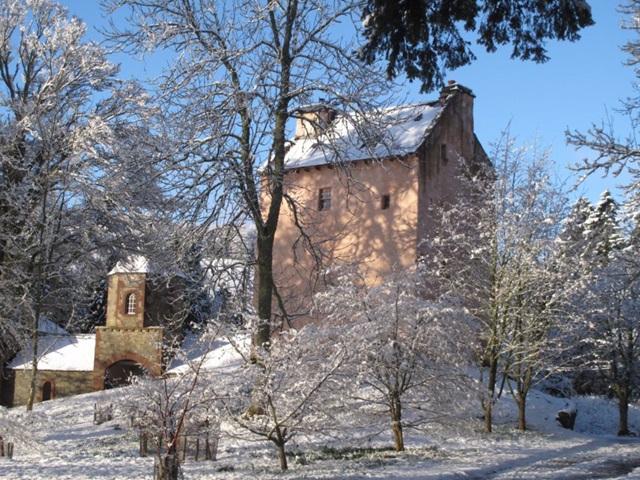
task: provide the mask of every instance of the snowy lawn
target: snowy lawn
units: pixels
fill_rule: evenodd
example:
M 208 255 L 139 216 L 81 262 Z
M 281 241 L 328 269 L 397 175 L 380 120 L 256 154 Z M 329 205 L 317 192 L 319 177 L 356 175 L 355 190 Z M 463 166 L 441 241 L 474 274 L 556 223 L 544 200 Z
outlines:
M 361 445 L 328 444 L 326 440 L 288 445 L 290 471 L 279 472 L 276 449 L 264 442 L 249 442 L 226 435 L 221 438 L 217 462 L 184 462 L 184 479 L 327 479 L 334 478 L 357 479 L 534 479 L 621 479 L 640 478 L 640 441 L 637 437 L 619 438 L 614 435 L 617 425 L 617 407 L 601 399 L 579 398 L 573 399 L 578 409 L 575 431 L 563 430 L 555 421 L 555 413 L 565 406 L 566 401 L 533 391 L 528 412 L 530 432 L 515 431 L 517 410 L 508 397 L 502 399 L 497 409 L 495 434 L 470 433 L 447 437 L 440 432 L 431 438 L 407 431 L 407 451 L 399 454 L 391 450 L 392 438 L 378 438 Z M 15 441 L 14 459 L 0 458 L 0 478 L 37 480 L 62 479 L 152 479 L 153 458 L 139 458 L 137 434 L 127 430 L 126 419 L 117 418 L 101 425 L 93 424 L 94 403 L 105 405 L 117 399 L 120 391 L 112 390 L 38 404 L 30 416 L 21 408 L 11 409 L 0 416 L 5 439 Z M 640 428 L 640 410 L 634 406 L 630 411 L 631 427 L 636 433 Z

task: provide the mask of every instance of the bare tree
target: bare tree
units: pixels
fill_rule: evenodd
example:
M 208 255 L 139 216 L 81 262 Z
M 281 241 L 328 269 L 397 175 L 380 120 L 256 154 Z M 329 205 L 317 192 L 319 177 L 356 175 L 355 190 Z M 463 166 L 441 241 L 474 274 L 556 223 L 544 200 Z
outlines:
M 294 437 L 305 434 L 318 434 L 344 431 L 340 420 L 345 378 L 340 374 L 347 358 L 345 343 L 340 331 L 308 325 L 298 331 L 289 330 L 274 338 L 269 352 L 261 348 L 256 352 L 257 360 L 262 368 L 242 368 L 223 378 L 217 376 L 211 383 L 214 395 L 226 412 L 225 418 L 243 431 L 272 443 L 277 448 L 280 467 L 283 471 L 287 469 L 286 445 Z M 245 367 L 249 366 L 249 352 L 244 348 Z
M 156 52 L 172 56 L 170 66 L 157 83 L 158 95 L 167 120 L 166 131 L 178 140 L 174 189 L 179 196 L 193 200 L 194 218 L 199 224 L 220 224 L 222 215 L 229 224 L 248 219 L 256 228 L 256 298 L 258 318 L 256 345 L 267 345 L 271 336 L 272 306 L 276 289 L 272 266 L 273 246 L 282 204 L 285 198 L 285 157 L 289 144 L 287 138 L 292 126 L 289 121 L 299 116 L 295 108 L 323 98 L 337 108 L 372 109 L 372 99 L 390 91 L 377 72 L 356 59 L 352 53 L 356 46 L 336 31 L 341 22 L 350 26 L 357 3 L 311 0 L 215 2 L 211 0 L 102 0 L 109 11 L 121 10 L 128 17 L 130 28 L 112 24 L 109 36 L 121 49 L 139 53 Z
M 154 478 L 158 480 L 177 480 L 180 476 L 180 447 L 190 434 L 194 436 L 203 435 L 208 438 L 212 435 L 217 437 L 220 418 L 215 400 L 212 393 L 207 363 L 214 349 L 215 344 L 225 333 L 223 326 L 212 321 L 201 331 L 187 347 L 172 349 L 173 361 L 180 364 L 171 375 L 165 375 L 159 378 L 145 377 L 137 379 L 132 387 L 123 390 L 124 395 L 120 400 L 123 411 L 131 420 L 133 425 L 140 433 L 142 441 L 151 443 L 155 450 L 155 469 Z
M 623 100 L 619 113 L 628 119 L 631 129 L 628 135 L 624 138 L 617 134 L 613 125 L 613 118 L 608 118 L 599 123 L 593 123 L 586 133 L 575 130 L 568 130 L 566 134 L 567 142 L 578 148 L 585 148 L 594 153 L 573 166 L 573 169 L 581 173 L 583 179 L 596 172 L 611 174 L 616 177 L 626 170 L 631 174 L 631 180 L 629 184 L 624 186 L 637 207 L 637 193 L 640 189 L 640 150 L 637 139 L 636 131 L 640 118 L 639 113 L 640 99 L 636 96 Z M 636 0 L 622 1 L 620 11 L 628 16 L 627 20 L 623 22 L 622 27 L 640 34 L 640 21 L 638 15 L 640 11 L 640 1 Z M 640 76 L 640 40 L 632 40 L 621 48 L 630 55 L 626 65 L 634 67 L 636 76 Z
M 82 256 L 95 248 L 94 238 L 84 224 L 91 216 L 87 205 L 92 185 L 100 168 L 98 160 L 103 152 L 113 146 L 116 127 L 123 131 L 145 116 L 145 96 L 138 86 L 115 81 L 118 68 L 106 60 L 104 50 L 95 44 L 82 41 L 86 26 L 78 19 L 69 19 L 65 9 L 49 0 L 22 0 L 0 4 L 0 103 L 3 113 L 0 123 L 0 318 L 3 332 L 13 336 L 25 332 L 33 341 L 33 370 L 29 410 L 34 402 L 37 359 L 38 322 L 45 316 L 54 317 L 65 309 L 67 315 L 75 304 L 74 295 L 81 289 L 71 281 L 73 272 L 81 278 Z

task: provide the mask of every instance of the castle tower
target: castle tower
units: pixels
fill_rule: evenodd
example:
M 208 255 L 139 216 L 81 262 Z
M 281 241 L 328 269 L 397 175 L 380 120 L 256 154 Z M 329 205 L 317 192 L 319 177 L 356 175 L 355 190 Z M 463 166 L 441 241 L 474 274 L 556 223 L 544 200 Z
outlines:
M 145 311 L 147 306 L 149 266 L 144 257 L 133 257 L 124 262 L 119 262 L 109 274 L 108 283 L 106 326 L 96 328 L 93 390 L 100 390 L 113 387 L 127 382 L 131 375 L 139 375 L 146 371 L 153 376 L 162 374 L 163 346 L 164 327 L 160 326 L 151 326 Z

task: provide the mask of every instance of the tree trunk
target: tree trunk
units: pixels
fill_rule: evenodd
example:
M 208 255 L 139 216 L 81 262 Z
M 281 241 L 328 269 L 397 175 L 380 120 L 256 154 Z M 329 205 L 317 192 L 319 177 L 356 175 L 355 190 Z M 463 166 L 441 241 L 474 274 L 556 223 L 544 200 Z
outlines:
M 147 433 L 141 431 L 139 435 L 139 453 L 140 457 L 147 457 L 148 453 L 148 438 Z
M 179 478 L 180 466 L 179 457 L 177 452 L 173 452 L 168 454 L 157 457 L 154 470 L 154 480 L 178 480 Z
M 259 347 L 268 345 L 270 338 L 270 328 L 274 282 L 272 266 L 273 260 L 273 245 L 274 239 L 273 235 L 267 236 L 258 235 L 257 245 L 258 259 L 257 265 L 258 273 L 258 290 L 257 297 L 258 323 L 255 335 L 255 345 Z
M 288 469 L 287 458 L 286 460 L 285 443 L 283 442 L 277 442 L 276 445 L 277 445 L 279 457 L 280 467 L 283 471 Z
M 402 424 L 402 405 L 398 394 L 394 393 L 389 403 L 390 409 L 392 430 L 394 437 L 394 446 L 396 451 L 404 451 L 404 444 Z
M 519 392 L 518 395 L 518 430 L 525 431 L 526 429 L 526 395 Z
M 38 306 L 34 315 L 34 320 L 32 340 L 32 348 L 31 357 L 32 365 L 30 377 L 29 397 L 28 398 L 26 408 L 27 411 L 32 411 L 36 396 L 37 386 L 38 358 L 39 328 L 38 322 L 40 313 Z
M 498 363 L 494 354 L 489 359 L 489 375 L 487 383 L 487 389 L 489 396 L 488 400 L 483 398 L 482 407 L 484 415 L 484 429 L 485 433 L 492 433 L 492 409 L 494 400 L 496 383 L 497 383 L 497 371 Z
M 394 446 L 396 451 L 404 451 L 403 431 L 401 422 L 393 422 L 392 426 L 394 437 Z
M 41 223 L 38 233 L 38 245 L 40 250 L 35 257 L 35 265 L 33 265 L 34 275 L 33 284 L 35 289 L 34 307 L 32 331 L 33 340 L 32 349 L 32 365 L 30 386 L 28 402 L 26 407 L 27 411 L 32 411 L 36 396 L 38 363 L 39 323 L 42 311 L 43 289 L 45 284 L 48 279 L 45 270 L 44 264 L 48 256 L 44 254 L 46 250 L 45 243 L 45 227 L 47 220 L 46 208 L 48 187 L 48 180 L 47 185 L 44 191 L 45 193 L 42 202 L 42 215 L 40 219 Z
M 618 436 L 626 436 L 630 435 L 628 427 L 628 412 L 629 400 L 628 396 L 625 391 L 619 398 L 619 423 Z
M 275 284 L 273 274 L 273 247 L 279 220 L 280 212 L 284 194 L 283 179 L 285 173 L 284 168 L 285 149 L 286 139 L 285 130 L 288 117 L 288 101 L 285 95 L 276 109 L 273 145 L 272 171 L 268 179 L 270 199 L 269 208 L 265 219 L 259 214 L 255 221 L 258 230 L 257 237 L 258 292 L 257 296 L 258 324 L 255 336 L 255 346 L 262 346 L 270 342 L 273 294 Z M 289 65 L 283 65 L 283 79 L 288 80 L 287 73 Z M 260 211 L 260 199 L 256 198 L 256 209 Z

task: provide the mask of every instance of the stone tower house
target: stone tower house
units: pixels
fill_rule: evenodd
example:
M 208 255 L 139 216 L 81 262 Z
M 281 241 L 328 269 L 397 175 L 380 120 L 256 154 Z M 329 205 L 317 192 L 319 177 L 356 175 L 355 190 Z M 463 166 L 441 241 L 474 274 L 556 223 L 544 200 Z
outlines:
M 282 205 L 273 250 L 273 272 L 278 291 L 276 306 L 283 306 L 288 324 L 298 327 L 310 321 L 321 321 L 312 311 L 312 295 L 322 290 L 337 267 L 356 264 L 368 285 L 381 284 L 387 278 L 414 265 L 422 253 L 421 247 L 430 237 L 438 222 L 437 214 L 470 193 L 461 180 L 461 172 L 492 166 L 474 132 L 473 93 L 463 86 L 451 81 L 434 101 L 390 108 L 381 112 L 372 112 L 370 123 L 359 120 L 366 113 L 340 112 L 325 104 L 303 107 L 298 112 L 298 124 L 285 159 L 284 190 L 288 200 Z M 265 212 L 271 200 L 268 189 L 263 189 L 261 201 Z M 275 318 L 275 327 L 281 326 L 284 320 Z

